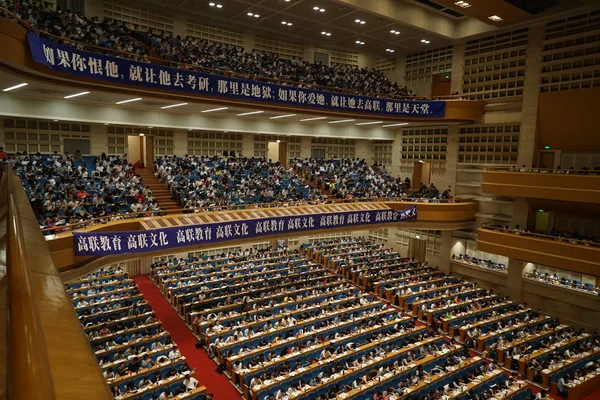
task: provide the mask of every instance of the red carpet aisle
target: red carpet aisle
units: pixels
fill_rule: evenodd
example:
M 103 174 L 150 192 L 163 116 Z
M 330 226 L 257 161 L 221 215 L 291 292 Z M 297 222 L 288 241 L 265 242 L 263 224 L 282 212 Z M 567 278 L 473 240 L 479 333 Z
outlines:
M 217 365 L 208 357 L 206 352 L 195 348 L 197 340 L 179 316 L 152 281 L 150 281 L 147 275 L 142 275 L 133 278 L 144 297 L 149 303 L 166 330 L 170 333 L 172 338 L 179 348 L 182 355 L 186 357 L 188 363 L 192 368 L 196 369 L 196 377 L 201 385 L 206 386 L 209 393 L 214 393 L 216 400 L 230 400 L 241 399 L 239 392 L 233 387 L 225 375 L 221 375 L 215 372 Z

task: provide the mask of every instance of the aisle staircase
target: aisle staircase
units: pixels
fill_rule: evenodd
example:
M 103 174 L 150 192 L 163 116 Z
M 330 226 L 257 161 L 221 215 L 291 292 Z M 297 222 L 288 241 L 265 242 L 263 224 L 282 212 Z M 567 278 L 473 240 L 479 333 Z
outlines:
M 175 200 L 173 200 L 171 192 L 166 184 L 158 181 L 155 176 L 152 169 L 140 168 L 136 168 L 135 172 L 143 179 L 145 185 L 149 187 L 152 193 L 162 210 L 167 212 L 167 214 L 175 214 L 180 213 L 181 207 Z

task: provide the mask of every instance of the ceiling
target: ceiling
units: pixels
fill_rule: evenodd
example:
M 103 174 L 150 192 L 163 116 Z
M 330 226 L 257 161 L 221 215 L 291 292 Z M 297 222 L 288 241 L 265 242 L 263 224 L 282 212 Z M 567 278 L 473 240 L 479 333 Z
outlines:
M 397 52 L 415 52 L 451 44 L 452 40 L 413 26 L 407 25 L 381 15 L 351 6 L 335 0 L 247 0 L 178 0 L 172 1 L 142 0 L 141 3 L 175 14 L 181 14 L 185 11 L 186 16 L 199 16 L 203 24 L 225 25 L 229 28 L 238 30 L 249 29 L 269 37 L 271 33 L 278 36 L 273 39 L 281 39 L 303 43 L 310 43 L 320 46 L 370 53 L 384 58 L 395 58 L 387 49 L 391 49 Z M 427 39 L 432 42 L 428 45 L 424 45 L 420 39 Z M 259 14 L 260 18 L 250 17 L 248 13 Z M 282 21 L 291 22 L 292 26 L 282 25 Z M 208 5 L 211 3 L 220 4 L 222 8 Z M 391 33 L 391 30 L 400 31 L 399 35 Z M 363 24 L 354 22 L 358 19 L 366 22 Z M 322 35 L 321 32 L 329 32 L 331 36 Z M 366 43 L 363 45 L 356 44 L 357 40 Z
M 397 53 L 409 53 L 423 51 L 452 44 L 460 36 L 470 36 L 491 31 L 508 26 L 580 7 L 599 4 L 596 0 L 468 0 L 470 7 L 464 8 L 456 4 L 459 0 L 138 0 L 135 4 L 144 5 L 186 19 L 197 20 L 203 24 L 222 26 L 241 31 L 252 31 L 267 38 L 280 39 L 303 44 L 308 43 L 320 46 L 373 54 L 378 57 L 393 59 Z M 504 20 L 496 22 L 489 20 L 490 15 L 500 15 Z M 533 9 L 526 7 L 529 2 L 543 5 Z M 430 44 L 423 44 L 422 39 L 430 40 Z M 259 19 L 247 14 L 260 14 Z M 391 30 L 401 32 L 395 35 Z M 283 21 L 292 25 L 282 25 Z M 321 33 L 328 32 L 330 37 Z M 356 23 L 356 19 L 365 23 Z M 387 49 L 396 51 L 391 53 Z

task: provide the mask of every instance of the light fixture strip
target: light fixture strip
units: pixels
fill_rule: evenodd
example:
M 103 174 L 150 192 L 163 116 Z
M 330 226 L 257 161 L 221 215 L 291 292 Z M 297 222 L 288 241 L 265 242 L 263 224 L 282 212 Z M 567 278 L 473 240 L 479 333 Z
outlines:
M 68 99 L 77 97 L 89 94 L 91 93 L 88 91 L 84 91 L 86 92 L 82 92 L 70 95 L 64 97 L 64 99 Z
M 141 98 L 132 98 L 134 99 L 130 99 L 117 102 L 116 104 L 118 104 L 118 105 L 127 103 L 132 102 L 139 101 L 143 99 Z
M 14 90 L 28 85 L 28 83 L 21 83 L 14 86 L 3 89 L 3 92 L 6 92 Z
M 204 110 L 200 112 L 203 113 L 207 113 L 226 110 L 229 108 L 227 107 L 219 107 L 219 108 Z
M 278 116 L 270 117 L 270 119 L 278 119 L 283 118 L 296 116 L 298 114 L 288 114 L 286 115 L 282 115 Z
M 334 121 L 330 121 L 329 124 L 334 124 L 348 122 L 352 122 L 356 120 L 354 119 L 349 119 L 345 120 L 340 120 Z
M 236 115 L 238 116 L 244 116 L 258 114 L 264 113 L 264 111 L 251 111 L 253 112 L 249 112 L 238 114 Z
M 181 103 L 177 104 L 171 105 L 160 107 L 162 109 L 166 109 L 182 106 L 189 104 L 187 103 Z

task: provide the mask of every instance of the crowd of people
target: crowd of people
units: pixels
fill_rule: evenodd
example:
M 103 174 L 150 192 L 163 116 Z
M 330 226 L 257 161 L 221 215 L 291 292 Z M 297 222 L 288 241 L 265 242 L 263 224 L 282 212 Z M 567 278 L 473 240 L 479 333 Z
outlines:
M 582 234 L 576 231 L 561 231 L 554 227 L 548 232 L 536 232 L 529 229 L 524 229 L 517 225 L 513 228 L 509 226 L 491 225 L 487 225 L 486 228 L 510 233 L 521 236 L 534 237 L 547 240 L 555 240 L 561 242 L 594 247 L 600 246 L 600 237 L 586 234 Z
M 97 271 L 65 284 L 65 290 L 72 300 L 73 305 L 114 398 L 118 400 L 163 400 L 171 399 L 202 400 L 213 398 L 199 383 L 195 376 L 195 370 L 191 369 L 168 333 L 157 318 L 155 313 L 139 291 L 134 281 L 120 267 L 112 268 Z
M 600 294 L 600 288 L 591 283 L 582 282 L 581 280 L 570 279 L 560 275 L 559 269 L 552 273 L 548 272 L 540 272 L 535 269 L 533 271 L 524 273 L 524 277 L 529 278 L 534 280 L 575 290 L 578 290 L 594 294 Z
M 238 46 L 213 42 L 191 37 L 174 36 L 168 33 L 154 31 L 150 29 L 144 32 L 131 25 L 116 20 L 102 19 L 98 17 L 87 18 L 79 13 L 52 7 L 47 3 L 29 1 L 1 0 L 0 6 L 32 26 L 61 38 L 65 44 L 92 51 L 101 51 L 81 44 L 87 44 L 129 54 L 128 56 L 138 61 L 150 62 L 150 58 L 171 61 L 175 67 L 191 69 L 199 68 L 214 71 L 220 74 L 233 74 L 255 80 L 274 80 L 281 84 L 305 87 L 323 87 L 327 90 L 349 92 L 357 94 L 389 98 L 406 98 L 413 95 L 408 88 L 390 80 L 380 71 L 370 68 L 338 64 L 329 65 L 318 62 L 309 62 L 297 59 L 291 60 L 282 59 L 276 54 L 256 50 L 249 52 Z M 118 52 L 111 55 L 124 56 Z M 8 13 L 1 13 L 10 18 Z
M 537 167 L 536 166 L 528 167 L 525 164 L 520 167 L 516 166 L 512 166 L 507 170 L 510 172 L 538 173 L 564 174 L 579 175 L 596 175 L 600 174 L 600 167 L 592 168 L 588 167 L 584 167 L 577 169 L 572 166 L 567 169 L 563 169 L 560 165 L 555 168 L 545 166 Z
M 140 176 L 136 174 L 134 166 L 127 162 L 126 156 L 108 156 L 104 153 L 99 157 L 82 156 L 80 152 L 60 154 L 56 152 L 50 155 L 30 154 L 25 152 L 15 154 L 8 159 L 9 164 L 20 178 L 42 228 L 57 228 L 74 225 L 83 227 L 91 220 L 98 218 L 107 221 L 145 213 L 157 215 L 161 209 Z
M 187 209 L 194 210 L 215 206 L 224 206 L 244 204 L 284 202 L 322 202 L 327 200 L 326 196 L 320 191 L 312 187 L 291 169 L 287 169 L 278 162 L 274 162 L 262 158 L 230 157 L 226 159 L 218 157 L 195 157 L 187 155 L 183 157 L 165 156 L 157 159 L 154 163 L 156 177 L 172 188 L 182 206 Z

